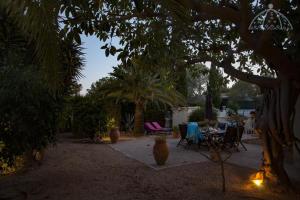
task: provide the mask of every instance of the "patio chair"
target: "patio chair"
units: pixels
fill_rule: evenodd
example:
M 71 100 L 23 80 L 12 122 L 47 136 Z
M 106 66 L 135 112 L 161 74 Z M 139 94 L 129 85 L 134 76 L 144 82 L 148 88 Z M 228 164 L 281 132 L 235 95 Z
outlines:
M 238 147 L 240 143 L 246 152 L 248 150 L 242 142 L 242 138 L 244 130 L 244 128 L 243 126 L 235 127 L 230 127 L 230 125 L 227 129 L 222 142 L 223 148 L 236 148 L 237 152 L 238 151 Z
M 182 144 L 182 142 L 186 141 L 188 144 L 188 140 L 186 139 L 187 131 L 187 124 L 179 124 L 178 127 L 179 125 L 179 129 L 181 138 L 177 145 L 178 146 Z
M 156 128 L 149 122 L 145 122 L 144 127 L 146 131 L 147 134 L 152 133 L 156 133 L 161 132 L 161 130 Z
M 218 128 L 220 133 L 224 131 L 224 135 L 225 134 L 228 127 L 228 124 L 223 122 L 218 122 L 217 128 L 217 130 Z
M 162 130 L 166 132 L 172 132 L 172 128 L 167 128 L 161 127 L 161 125 L 157 122 L 151 122 L 154 128 Z

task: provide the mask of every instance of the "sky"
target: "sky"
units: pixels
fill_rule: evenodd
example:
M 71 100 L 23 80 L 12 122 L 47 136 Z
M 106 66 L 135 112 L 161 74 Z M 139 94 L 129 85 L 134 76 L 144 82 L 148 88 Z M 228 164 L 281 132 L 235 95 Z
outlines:
M 81 95 L 85 95 L 87 91 L 90 87 L 93 82 L 95 82 L 101 78 L 108 76 L 109 73 L 113 71 L 113 66 L 118 66 L 116 65 L 120 62 L 118 61 L 117 60 L 117 56 L 113 56 L 111 55 L 108 57 L 105 56 L 105 50 L 101 49 L 101 47 L 104 43 L 99 41 L 95 36 L 91 36 L 87 37 L 83 35 L 81 37 L 83 50 L 85 59 L 85 66 L 82 72 L 83 76 L 84 77 L 79 80 L 79 83 L 83 85 L 82 86 Z M 117 41 L 112 41 L 113 46 L 119 46 Z M 233 83 L 234 82 L 230 82 L 229 87 L 231 87 Z
M 92 83 L 95 82 L 101 78 L 107 76 L 109 72 L 112 72 L 112 67 L 118 65 L 117 56 L 112 56 L 106 57 L 104 51 L 106 50 L 101 49 L 101 47 L 104 43 L 99 41 L 95 36 L 91 36 L 87 37 L 82 35 L 81 37 L 82 41 L 82 47 L 84 48 L 83 52 L 85 53 L 84 58 L 85 56 L 85 66 L 82 72 L 82 73 L 84 77 L 79 80 L 79 83 L 83 85 L 82 86 L 81 94 L 86 94 L 86 90 L 89 89 Z

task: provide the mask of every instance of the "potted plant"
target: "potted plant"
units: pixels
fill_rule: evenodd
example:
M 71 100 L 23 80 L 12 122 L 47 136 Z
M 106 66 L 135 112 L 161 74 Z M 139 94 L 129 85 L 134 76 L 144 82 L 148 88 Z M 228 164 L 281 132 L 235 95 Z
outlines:
M 168 146 L 166 142 L 166 137 L 164 136 L 160 136 L 155 138 L 155 144 L 153 148 L 153 153 L 155 160 L 158 166 L 159 165 L 164 165 L 168 157 L 169 153 L 169 151 Z
M 115 143 L 119 140 L 120 134 L 119 129 L 116 125 L 116 122 L 114 118 L 110 118 L 112 119 L 109 119 L 107 123 L 107 127 L 109 131 L 109 135 L 110 137 L 111 143 Z
M 179 138 L 180 136 L 179 130 L 178 126 L 174 126 L 173 129 L 172 134 L 174 139 L 175 138 Z
M 43 148 L 41 149 L 33 149 L 32 152 L 32 157 L 34 161 L 36 161 L 40 162 L 44 159 L 45 153 L 45 149 Z

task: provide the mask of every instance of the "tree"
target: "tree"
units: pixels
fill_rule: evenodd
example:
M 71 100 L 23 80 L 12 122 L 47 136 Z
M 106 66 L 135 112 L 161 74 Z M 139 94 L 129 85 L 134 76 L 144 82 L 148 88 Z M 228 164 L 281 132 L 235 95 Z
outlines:
M 286 185 L 291 184 L 283 166 L 284 156 L 283 152 L 285 148 L 292 150 L 299 140 L 295 136 L 292 129 L 295 102 L 299 95 L 300 82 L 299 47 L 299 1 L 294 0 L 288 1 L 271 0 L 252 1 L 242 0 L 225 1 L 207 0 L 203 1 L 193 0 L 176 0 L 130 1 L 126 0 L 118 1 L 56 1 L 55 7 L 51 11 L 57 11 L 49 14 L 51 18 L 58 10 L 66 15 L 61 17 L 61 22 L 66 25 L 60 32 L 78 39 L 79 33 L 94 34 L 107 43 L 103 47 L 108 55 L 117 53 L 120 60 L 125 63 L 133 57 L 143 52 L 154 57 L 165 57 L 170 56 L 174 67 L 187 66 L 184 64 L 190 64 L 211 61 L 224 70 L 230 76 L 259 86 L 262 90 L 265 102 L 261 110 L 258 128 L 263 136 L 264 161 L 263 166 L 266 176 L 270 180 L 276 180 Z M 249 30 L 248 28 L 254 16 L 267 8 L 270 2 L 274 3 L 274 8 L 280 10 L 293 24 L 295 30 L 281 31 L 265 31 Z M 32 3 L 28 0 L 18 0 L 16 4 L 11 1 L 3 1 L 11 9 L 27 16 L 22 18 L 34 21 L 30 14 L 46 5 L 45 1 Z M 122 48 L 118 49 L 111 45 L 111 38 L 119 36 Z M 258 66 L 257 74 L 253 73 L 253 66 Z M 33 35 L 39 38 L 39 33 Z
M 233 84 L 231 88 L 226 89 L 226 93 L 229 97 L 229 101 L 227 106 L 232 109 L 236 111 L 237 111 L 238 108 L 241 108 L 242 104 L 243 101 L 250 98 L 250 100 L 252 100 L 256 107 L 257 108 L 258 108 L 261 96 L 260 95 L 261 93 L 259 87 L 255 86 L 257 85 L 252 84 L 242 81 L 237 81 L 237 82 Z M 250 106 L 252 105 L 248 105 L 249 107 Z M 245 105 L 244 106 L 248 107 Z
M 117 102 L 124 101 L 124 100 L 132 102 L 135 104 L 134 122 L 134 131 L 135 135 L 141 135 L 144 131 L 144 124 L 143 117 L 144 109 L 145 105 L 149 102 L 154 102 L 156 101 L 172 106 L 185 103 L 184 97 L 178 92 L 174 88 L 169 82 L 162 77 L 159 73 L 150 71 L 139 61 L 135 60 L 132 65 L 127 67 L 121 66 L 116 67 L 110 75 L 112 76 L 103 84 L 101 84 L 97 91 L 103 96 L 107 98 L 113 98 Z
M 16 155 L 21 155 L 25 152 L 43 148 L 48 144 L 54 142 L 57 131 L 57 119 L 63 105 L 63 100 L 64 96 L 69 94 L 70 89 L 80 75 L 80 70 L 82 67 L 81 49 L 69 40 L 60 40 L 60 48 L 69 47 L 60 55 L 59 60 L 62 64 L 59 72 L 60 84 L 55 93 L 45 82 L 47 80 L 45 76 L 42 63 L 35 59 L 36 54 L 35 49 L 35 41 L 32 41 L 23 31 L 19 29 L 13 18 L 0 8 L 0 19 L 1 23 L 0 32 L 0 141 L 4 142 L 5 147 L 0 156 L 2 158 L 8 159 L 11 165 Z
M 188 96 L 187 96 L 189 104 L 202 105 L 203 107 L 204 103 L 204 98 L 203 98 L 207 89 L 208 76 L 209 70 L 205 65 L 201 64 L 194 64 L 196 65 L 191 65 L 187 70 L 187 86 Z
M 213 63 L 210 68 L 209 73 L 207 85 L 207 95 L 210 95 L 212 99 L 212 102 L 213 106 L 218 107 L 220 107 L 221 99 L 221 87 L 222 87 L 224 83 L 222 75 L 219 70 L 216 67 Z
M 284 157 L 283 150 L 285 148 L 292 150 L 293 146 L 297 140 L 293 134 L 292 125 L 293 110 L 297 98 L 299 94 L 299 60 L 296 56 L 299 49 L 299 43 L 295 36 L 299 33 L 299 16 L 292 6 L 299 7 L 299 2 L 295 1 L 286 2 L 278 1 L 273 1 L 275 8 L 280 8 L 288 17 L 292 22 L 296 28 L 293 32 L 249 31 L 248 27 L 254 14 L 266 8 L 267 1 L 263 1 L 255 5 L 248 1 L 233 2 L 223 1 L 219 3 L 211 1 L 201 3 L 197 1 L 191 0 L 180 1 L 174 1 L 189 11 L 191 17 L 196 17 L 201 21 L 208 20 L 212 23 L 219 26 L 214 29 L 219 31 L 220 38 L 224 39 L 221 45 L 226 44 L 226 40 L 233 42 L 224 49 L 220 45 L 216 45 L 224 52 L 223 60 L 219 65 L 224 68 L 225 72 L 234 77 L 257 85 L 263 89 L 264 99 L 264 104 L 259 117 L 259 123 L 258 128 L 263 137 L 264 160 L 263 167 L 267 178 L 271 181 L 278 181 L 289 186 L 290 182 L 284 169 L 283 162 Z M 277 74 L 274 78 L 256 75 L 251 74 L 251 68 L 248 67 L 248 58 L 252 64 L 260 63 L 259 71 L 263 76 L 263 71 L 271 70 Z M 234 68 L 232 63 L 239 62 L 240 66 L 239 69 Z M 209 36 L 215 32 L 210 31 Z M 212 35 L 214 42 L 216 37 Z M 226 30 L 226 35 L 222 33 Z M 209 49 L 214 46 L 210 45 Z
M 262 88 L 265 103 L 259 116 L 261 124 L 257 127 L 263 136 L 264 162 L 264 169 L 267 179 L 276 180 L 286 185 L 290 183 L 283 165 L 283 148 L 292 149 L 297 140 L 292 131 L 292 125 L 293 108 L 299 93 L 299 59 L 297 55 L 299 48 L 299 43 L 296 35 L 299 35 L 299 16 L 296 8 L 300 7 L 298 1 L 272 1 L 276 9 L 280 9 L 291 21 L 296 29 L 292 32 L 275 31 L 254 31 L 248 30 L 252 17 L 267 7 L 267 1 L 259 1 L 255 4 L 250 1 L 243 0 L 239 1 L 221 1 L 171 0 L 166 1 L 139 1 L 118 3 L 112 2 L 104 2 L 99 12 L 99 21 L 109 24 L 108 28 L 98 31 L 101 40 L 107 40 L 110 34 L 117 35 L 124 46 L 119 55 L 129 57 L 133 55 L 140 49 L 153 47 L 151 38 L 156 38 L 151 31 L 153 27 L 166 33 L 164 42 L 171 48 L 172 30 L 176 30 L 177 36 L 184 36 L 181 44 L 191 47 L 187 54 L 186 60 L 189 64 L 212 61 L 219 67 L 223 68 L 225 72 L 231 76 L 257 85 Z M 252 73 L 254 64 L 259 67 L 257 76 Z M 67 27 L 73 27 L 67 18 Z M 273 77 L 264 76 L 271 73 L 277 75 Z M 172 27 L 177 27 L 180 23 L 181 31 Z M 180 59 L 177 64 L 181 62 L 186 59 Z M 238 70 L 233 64 L 239 65 Z M 162 22 L 164 26 L 157 24 Z
M 244 97 L 251 97 L 255 98 L 256 97 L 260 94 L 260 90 L 259 89 L 256 85 L 247 83 L 248 82 L 241 81 L 237 81 L 237 82 L 233 84 L 231 88 L 228 89 L 228 95 L 233 98 L 239 100 L 237 99 L 241 99 Z

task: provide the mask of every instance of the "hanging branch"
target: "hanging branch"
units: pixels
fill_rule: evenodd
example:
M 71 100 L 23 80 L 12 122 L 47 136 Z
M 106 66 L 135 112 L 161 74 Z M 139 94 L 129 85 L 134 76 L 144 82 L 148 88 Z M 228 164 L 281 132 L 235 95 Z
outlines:
M 230 75 L 243 81 L 249 82 L 250 83 L 255 84 L 261 87 L 266 88 L 273 88 L 279 85 L 280 81 L 277 79 L 255 75 L 244 72 L 241 71 L 236 69 L 231 65 L 231 61 L 233 60 L 233 56 L 229 56 L 228 59 L 224 60 L 220 65 L 224 70 L 224 72 Z

